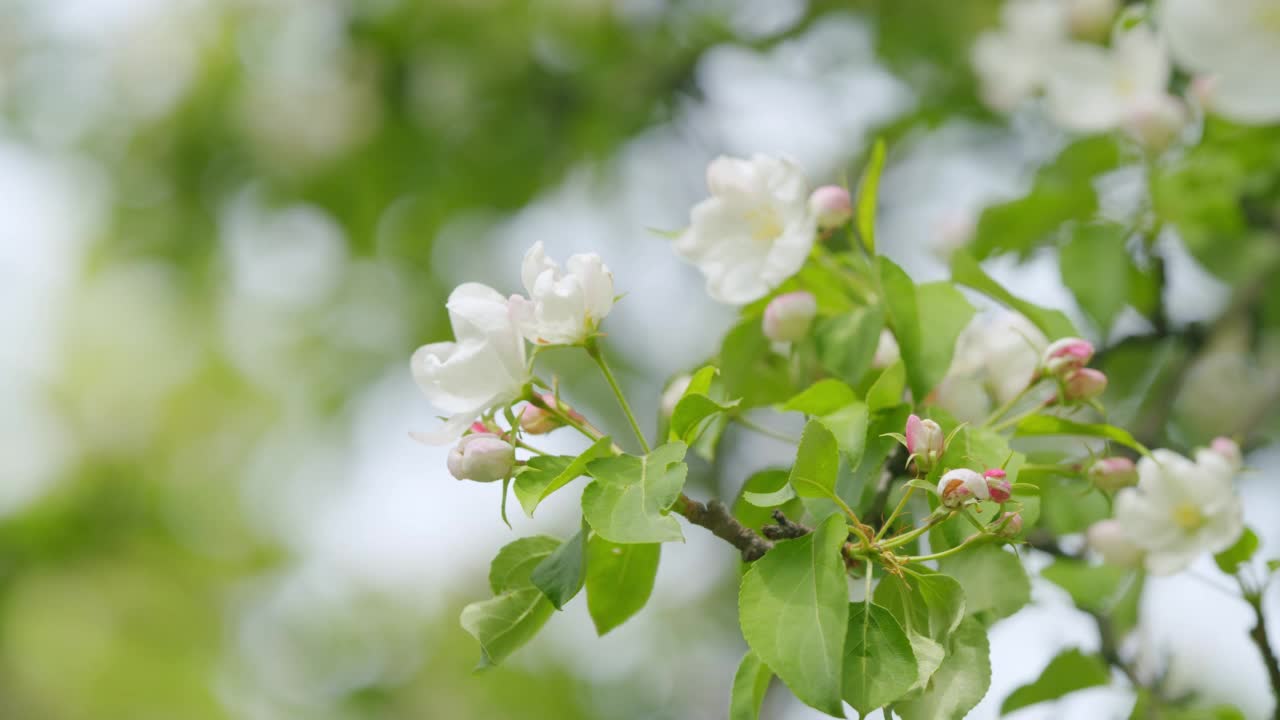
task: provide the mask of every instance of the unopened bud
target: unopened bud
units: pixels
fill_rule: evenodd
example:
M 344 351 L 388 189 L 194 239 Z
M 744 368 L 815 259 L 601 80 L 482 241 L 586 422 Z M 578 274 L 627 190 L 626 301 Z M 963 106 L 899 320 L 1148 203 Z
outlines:
M 528 404 L 522 409 L 519 419 L 520 426 L 525 433 L 533 435 L 545 434 L 562 426 L 562 421 L 552 412 L 532 404 Z M 554 407 L 558 402 L 554 395 L 549 393 L 542 395 L 543 402 L 550 407 Z
M 825 230 L 841 226 L 850 220 L 853 214 L 852 202 L 849 192 L 843 187 L 832 185 L 818 187 L 810 196 L 808 203 L 810 211 L 817 220 L 819 228 Z
M 766 307 L 763 318 L 763 333 L 772 342 L 794 342 L 804 338 L 809 331 L 817 312 L 817 301 L 813 294 L 806 291 L 795 291 L 775 297 Z
M 1161 152 L 1170 146 L 1181 134 L 1188 121 L 1186 108 L 1180 100 L 1168 94 L 1140 98 L 1124 120 L 1124 129 L 1137 142 L 1152 152 Z
M 1194 99 L 1200 108 L 1207 110 L 1211 109 L 1220 83 L 1216 75 L 1208 74 L 1200 74 L 1192 77 L 1188 87 L 1189 96 Z
M 1100 371 L 1090 368 L 1084 368 L 1074 372 L 1068 376 L 1063 384 L 1064 401 L 1068 403 L 1089 401 L 1101 395 L 1106 389 L 1108 382 L 1106 375 Z
M 900 348 L 892 332 L 887 329 L 882 329 L 872 361 L 872 367 L 876 369 L 884 369 L 901 359 Z
M 922 419 L 913 413 L 908 419 L 905 428 L 906 445 L 909 455 L 914 456 L 914 462 L 917 470 L 923 473 L 928 473 L 937 463 L 941 458 L 945 450 L 945 434 L 938 423 L 930 419 Z
M 691 376 L 687 374 L 683 374 L 671 380 L 662 394 L 660 400 L 660 407 L 661 411 L 665 417 L 670 417 L 674 412 L 676 406 L 688 388 L 692 380 Z
M 1088 474 L 1096 487 L 1105 491 L 1113 492 L 1126 487 L 1136 485 L 1138 481 L 1138 475 L 1135 465 L 1132 460 L 1124 457 L 1110 457 L 1097 460 L 1089 469 Z
M 1044 351 L 1041 363 L 1043 372 L 1048 375 L 1063 378 L 1075 371 L 1085 367 L 1092 358 L 1094 351 L 1093 345 L 1087 341 L 1080 338 L 1069 337 L 1057 340 L 1050 344 Z
M 1118 8 L 1118 0 L 1070 0 L 1067 4 L 1067 11 L 1068 23 L 1072 34 L 1077 37 L 1088 40 L 1099 40 L 1106 37 Z
M 448 470 L 456 479 L 480 482 L 491 482 L 510 477 L 515 464 L 515 448 L 509 443 L 491 432 L 466 435 L 449 453 L 447 461 Z
M 1100 555 L 1105 563 L 1124 568 L 1135 568 L 1141 564 L 1144 552 L 1129 536 L 1117 520 L 1107 519 L 1095 523 L 1087 529 L 1086 536 L 1088 546 Z
M 1011 496 L 1011 485 L 1008 481 L 1006 472 L 1002 469 L 996 468 L 985 470 L 983 476 L 985 479 L 989 494 L 991 500 L 998 503 L 1003 503 L 1008 501 Z
M 963 505 L 971 499 L 986 500 L 990 497 L 988 488 L 985 478 L 974 470 L 963 468 L 952 470 L 943 475 L 939 482 L 937 490 L 943 506 L 954 509 Z
M 1016 512 L 1005 512 L 997 521 L 994 527 L 995 533 L 1001 537 L 1010 538 L 1016 537 L 1022 532 L 1024 525 L 1024 521 L 1020 513 Z
M 1243 458 L 1241 448 L 1235 441 L 1230 438 L 1221 436 L 1214 439 L 1210 445 L 1210 450 L 1220 455 L 1226 460 L 1233 470 L 1238 471 L 1243 467 Z

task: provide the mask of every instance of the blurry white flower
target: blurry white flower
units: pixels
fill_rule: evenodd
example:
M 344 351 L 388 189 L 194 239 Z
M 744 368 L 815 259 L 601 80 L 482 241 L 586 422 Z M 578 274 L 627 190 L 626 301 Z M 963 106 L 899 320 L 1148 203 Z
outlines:
M 477 482 L 491 482 L 511 476 L 515 463 L 514 447 L 507 441 L 494 434 L 488 433 L 479 433 L 464 436 L 449 453 L 447 460 L 448 471 L 458 480 L 469 480 Z
M 977 315 L 958 338 L 951 367 L 935 392 L 937 404 L 952 413 L 957 419 L 974 422 L 982 421 L 993 407 L 1009 402 L 1030 383 L 1040 365 L 1042 351 L 1049 344 L 1043 333 L 1021 314 L 1005 311 Z
M 765 337 L 774 342 L 783 343 L 799 341 L 807 335 L 812 325 L 818 309 L 815 295 L 806 291 L 796 291 L 780 295 L 771 300 L 765 309 L 762 320 L 762 330 Z
M 1121 523 L 1113 519 L 1107 519 L 1095 523 L 1087 529 L 1086 538 L 1089 548 L 1101 555 L 1104 563 L 1124 568 L 1135 568 L 1142 564 L 1145 551 L 1131 540 Z
M 1115 517 L 1131 540 L 1146 551 L 1146 567 L 1152 574 L 1170 574 L 1183 570 L 1202 552 L 1219 552 L 1231 546 L 1243 532 L 1242 503 L 1234 491 L 1232 482 L 1235 472 L 1225 457 L 1211 450 L 1201 450 L 1194 461 L 1169 450 L 1159 449 L 1138 462 L 1139 483 L 1137 487 L 1121 490 L 1116 496 Z
M 1138 99 L 1132 106 L 1123 122 L 1123 129 L 1141 145 L 1155 152 L 1163 151 L 1176 140 L 1188 123 L 1189 115 L 1185 104 L 1178 98 L 1166 93 Z
M 1241 448 L 1235 441 L 1230 438 L 1221 436 L 1214 439 L 1211 443 L 1209 450 L 1219 454 L 1224 458 L 1232 469 L 1237 472 L 1243 467 L 1243 458 Z
M 1066 0 L 1068 23 L 1072 34 L 1080 38 L 1093 39 L 1105 38 L 1120 4 L 1119 0 Z
M 1049 75 L 1046 87 L 1049 111 L 1055 122 L 1067 129 L 1088 132 L 1111 130 L 1122 126 L 1136 113 L 1146 112 L 1153 100 L 1165 95 L 1171 71 L 1170 62 L 1162 40 L 1148 28 L 1140 25 L 1117 35 L 1110 49 L 1088 44 L 1073 44 L 1059 53 Z
M 981 83 L 983 100 L 993 109 L 1007 111 L 1041 91 L 1059 53 L 1068 42 L 1068 19 L 1065 8 L 1059 0 L 1012 0 L 1004 5 L 1001 12 L 1002 26 L 1000 30 L 984 32 L 977 40 L 972 50 L 971 61 Z
M 506 405 L 516 400 L 529 380 L 524 343 L 512 319 L 507 299 L 490 287 L 477 283 L 466 283 L 459 286 L 450 294 L 447 305 L 456 342 L 439 342 L 420 347 L 411 358 L 411 368 L 415 380 L 433 406 L 448 416 L 445 425 L 432 433 L 413 433 L 414 438 L 429 444 L 445 444 L 457 438 L 468 425 L 485 411 Z
M 708 295 L 720 302 L 736 305 L 746 304 L 762 297 L 801 268 L 815 240 L 816 220 L 808 208 L 808 188 L 799 168 L 787 160 L 758 154 L 747 160 L 721 156 L 708 166 L 707 181 L 711 196 L 694 207 L 691 214 L 691 224 L 673 243 L 679 255 L 699 268 L 706 278 Z
M 556 262 L 546 257 L 542 242 L 536 242 L 526 254 L 522 268 L 522 280 L 530 298 L 512 296 L 511 303 L 514 316 L 525 337 L 534 343 L 546 345 L 571 345 L 583 342 L 609 313 L 614 303 L 614 288 L 612 274 L 596 253 L 572 255 L 566 262 L 567 272 Z
M 900 359 L 900 348 L 892 332 L 886 328 L 882 330 L 878 342 L 872 361 L 872 367 L 878 369 L 886 368 Z
M 1261 124 L 1280 119 L 1280 47 L 1280 3 L 1275 0 L 1164 0 L 1159 6 L 1158 19 L 1174 59 L 1187 70 L 1193 73 L 1212 76 L 1212 89 L 1208 94 L 1207 108 L 1232 120 L 1249 124 Z

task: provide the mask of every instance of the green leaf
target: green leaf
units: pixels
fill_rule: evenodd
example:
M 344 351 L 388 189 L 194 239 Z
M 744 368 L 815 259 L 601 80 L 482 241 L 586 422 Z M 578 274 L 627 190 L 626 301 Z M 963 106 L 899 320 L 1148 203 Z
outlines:
M 531 576 L 535 568 L 554 552 L 562 544 L 559 539 L 544 535 L 540 535 L 518 539 L 502 547 L 491 563 L 489 578 L 491 590 L 496 595 L 512 589 L 518 589 L 532 586 Z
M 903 402 L 903 396 L 906 384 L 906 373 L 905 366 L 902 361 L 898 360 L 883 371 L 867 392 L 867 397 L 866 401 L 870 410 L 875 412 L 896 406 Z
M 904 720 L 961 720 L 973 709 L 987 692 L 991 678 L 988 637 L 985 626 L 970 616 L 961 623 L 949 638 L 945 658 L 920 696 L 894 704 L 894 711 Z
M 489 600 L 469 604 L 462 610 L 460 622 L 463 628 L 480 642 L 482 649 L 481 668 L 498 664 L 513 652 L 528 642 L 541 628 L 555 611 L 552 605 L 538 588 L 530 586 L 521 589 L 505 592 Z
M 814 334 L 820 363 L 829 373 L 850 383 L 857 383 L 867 371 L 873 361 L 885 320 L 883 309 L 879 305 L 859 308 L 828 319 L 819 324 Z
M 1019 421 L 1015 428 L 1015 436 L 1025 436 L 1066 435 L 1096 437 L 1116 442 L 1146 455 L 1150 454 L 1146 447 L 1140 443 L 1127 431 L 1109 424 L 1096 424 L 1080 423 L 1062 418 L 1046 415 L 1031 415 Z
M 877 260 L 889 323 L 898 342 L 908 381 L 914 398 L 921 401 L 941 381 L 950 366 L 957 338 L 974 314 L 974 308 L 950 282 L 930 283 L 917 287 L 903 270 L 882 255 Z
M 852 603 L 849 608 L 848 630 L 845 643 L 843 692 L 844 699 L 862 715 L 893 702 L 908 692 L 916 682 L 918 674 L 917 662 L 907 636 L 893 615 L 883 607 L 869 603 Z
M 1280 571 L 1280 559 L 1273 559 L 1267 561 L 1266 565 L 1269 571 L 1273 573 Z
M 687 450 L 684 444 L 676 442 L 658 447 L 645 456 L 624 455 L 593 460 L 586 469 L 595 480 L 584 489 L 582 503 L 584 517 L 597 534 L 615 543 L 649 543 L 684 540 L 678 521 L 666 513 L 679 496 L 686 478 L 687 467 L 682 461 Z
M 482 650 L 481 668 L 498 663 L 531 639 L 554 612 L 554 608 L 540 589 L 533 585 L 531 577 L 535 569 L 560 546 L 560 540 L 547 536 L 534 536 L 517 540 L 503 547 L 491 564 L 489 578 L 491 588 L 496 596 L 488 600 L 468 604 L 461 613 L 461 626 L 480 642 Z
M 588 533 L 587 529 L 582 529 L 535 567 L 531 575 L 531 582 L 542 591 L 557 610 L 561 609 L 583 588 L 586 572 L 586 538 Z
M 868 408 L 863 402 L 856 401 L 836 411 L 817 418 L 835 437 L 839 450 L 847 455 L 851 465 L 856 465 L 860 460 L 865 448 L 869 418 Z
M 972 616 L 981 613 L 990 620 L 1007 617 L 1026 605 L 1030 600 L 1030 583 L 1022 564 L 1016 556 L 994 545 L 975 547 L 939 560 L 939 570 L 957 579 L 964 591 L 967 613 Z
M 965 612 L 964 593 L 958 582 L 949 576 L 928 572 L 910 580 L 904 577 L 888 577 L 877 585 L 874 596 L 875 601 L 890 611 L 902 626 L 911 643 L 918 664 L 918 675 L 911 688 L 923 688 L 944 659 L 947 639 L 963 619 Z
M 771 492 L 763 493 L 744 491 L 742 495 L 744 500 L 758 507 L 767 508 L 774 508 L 782 505 L 797 497 L 796 492 L 790 484 L 786 484 L 777 490 Z
M 1067 591 L 1076 605 L 1085 610 L 1102 613 L 1109 613 L 1129 579 L 1134 575 L 1134 571 L 1110 565 L 1090 565 L 1083 561 L 1070 558 L 1060 558 L 1040 571 L 1040 576 Z
M 1016 297 L 985 273 L 975 259 L 963 250 L 957 250 L 952 254 L 951 269 L 953 281 L 982 293 L 1006 306 L 1023 314 L 1051 340 L 1059 338 L 1080 335 L 1072 323 L 1063 312 L 1044 308 Z
M 914 397 L 921 399 L 925 397 L 928 389 L 923 387 L 926 380 L 917 366 L 922 353 L 923 344 L 915 284 L 903 270 L 886 257 L 882 256 L 877 258 L 879 278 L 887 314 L 887 321 L 898 343 L 908 382 Z
M 645 605 L 653 589 L 660 558 L 660 544 L 615 544 L 593 533 L 587 541 L 587 564 L 586 585 L 588 610 L 599 635 L 604 635 L 630 618 Z
M 876 253 L 875 224 L 879 181 L 885 159 L 885 142 L 879 138 L 874 145 L 859 186 L 856 213 L 856 226 L 860 237 L 868 252 L 872 254 Z
M 772 676 L 770 669 L 762 662 L 754 652 L 748 651 L 742 660 L 735 675 L 732 688 L 729 718 L 733 720 L 758 720 L 761 707 Z
M 1226 574 L 1232 575 L 1238 572 L 1240 566 L 1250 560 L 1258 549 L 1260 544 L 1258 536 L 1249 528 L 1245 528 L 1243 533 L 1237 541 L 1230 547 L 1222 552 L 1215 555 L 1214 559 L 1219 568 Z
M 756 473 L 748 478 L 739 497 L 734 503 L 733 514 L 743 525 L 759 532 L 763 526 L 775 522 L 771 516 L 771 508 L 758 507 L 746 500 L 746 494 L 766 495 L 789 487 L 789 473 L 784 470 L 767 470 Z M 788 517 L 797 518 L 803 513 L 803 503 L 797 498 L 782 504 L 778 509 L 785 513 Z
M 825 415 L 858 401 L 857 393 L 843 381 L 828 378 L 818 381 L 787 401 L 780 410 L 791 412 L 800 412 L 810 415 L 818 416 Z
M 578 477 L 585 474 L 587 465 L 593 460 L 606 456 L 611 453 L 612 443 L 609 438 L 602 438 L 594 443 L 578 456 L 536 456 L 531 458 L 515 477 L 514 492 L 526 514 L 531 517 L 540 502 L 559 489 Z
M 790 484 L 801 497 L 818 498 L 829 498 L 834 496 L 839 466 L 839 452 L 838 445 L 834 436 L 824 423 L 819 420 L 811 420 L 804 429 L 794 465 L 790 475 Z
M 1126 229 L 1117 222 L 1079 224 L 1060 246 L 1059 265 L 1062 280 L 1074 295 L 1080 307 L 1100 331 L 1102 337 L 1106 337 L 1116 317 L 1128 302 L 1131 261 L 1125 249 Z
M 720 358 L 721 381 L 728 396 L 741 399 L 741 406 L 745 408 L 756 407 L 781 402 L 792 395 L 790 372 L 786 358 L 773 352 L 770 342 L 764 337 L 759 316 L 754 316 L 744 320 L 732 329 L 725 337 L 721 347 Z
M 719 403 L 704 394 L 686 394 L 677 404 L 671 416 L 669 435 L 669 440 L 692 444 L 700 434 L 705 421 L 720 413 L 724 413 L 738 406 L 737 400 L 724 404 Z
M 848 587 L 840 551 L 849 531 L 842 516 L 834 514 L 820 524 L 814 532 L 799 538 L 777 542 L 774 548 L 753 564 L 743 576 L 739 599 L 739 617 L 743 634 L 749 646 L 801 701 L 835 717 L 842 717 L 843 656 L 848 616 Z
M 1048 663 L 1037 680 L 1016 689 L 1005 699 L 1001 707 L 1001 715 L 1007 714 L 1024 707 L 1056 699 L 1075 691 L 1108 684 L 1110 679 L 1107 663 L 1097 656 L 1086 655 L 1076 648 L 1061 653 Z

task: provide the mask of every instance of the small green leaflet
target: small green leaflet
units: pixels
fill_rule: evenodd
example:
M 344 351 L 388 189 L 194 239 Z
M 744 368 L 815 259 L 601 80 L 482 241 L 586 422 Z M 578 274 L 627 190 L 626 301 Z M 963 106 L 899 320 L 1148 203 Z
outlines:
M 883 139 L 878 139 L 873 147 L 859 186 L 857 202 L 856 223 L 858 233 L 868 252 L 874 255 L 876 251 L 875 224 L 879 181 L 884 166 L 886 149 Z
M 502 548 L 490 566 L 490 585 L 496 596 L 488 600 L 470 604 L 463 609 L 460 620 L 462 627 L 480 642 L 483 654 L 478 668 L 484 668 L 500 662 L 531 639 L 554 612 L 554 608 L 542 591 L 532 584 L 531 576 L 535 568 L 559 547 L 559 540 L 546 536 L 536 536 L 517 540 Z
M 784 411 L 799 412 L 815 416 L 827 415 L 859 400 L 856 393 L 846 382 L 828 377 L 813 384 L 790 399 L 780 409 Z
M 942 380 L 951 364 L 957 338 L 974 314 L 974 308 L 950 282 L 936 282 L 917 286 L 903 270 L 885 257 L 877 257 L 880 282 L 885 298 L 889 324 L 898 343 L 913 396 L 922 399 Z
M 592 533 L 587 542 L 587 564 L 586 585 L 588 610 L 599 635 L 604 635 L 630 618 L 645 605 L 652 591 L 659 563 L 661 546 L 657 544 L 614 544 Z
M 514 492 L 526 514 L 531 517 L 539 503 L 554 492 L 578 477 L 586 473 L 586 467 L 590 461 L 610 455 L 612 444 L 610 438 L 602 438 L 594 443 L 578 456 L 533 456 L 515 477 Z
M 535 567 L 531 575 L 531 582 L 541 590 L 552 603 L 557 610 L 561 610 L 583 587 L 586 571 L 586 538 L 589 531 L 584 528 L 554 551 Z
M 775 469 L 757 472 L 748 478 L 738 499 L 733 503 L 733 516 L 745 525 L 759 532 L 764 525 L 774 523 L 770 509 L 755 505 L 746 498 L 747 493 L 751 493 L 763 502 L 762 496 L 766 496 L 789 487 L 788 482 L 789 472 Z M 777 508 L 789 517 L 799 517 L 804 509 L 801 501 L 797 498 L 784 503 Z
M 949 576 L 930 571 L 911 579 L 890 576 L 881 581 L 875 589 L 874 600 L 893 614 L 906 632 L 916 658 L 919 672 L 912 688 L 924 687 L 943 660 L 947 639 L 963 619 L 965 612 L 964 595 L 959 583 Z
M 739 597 L 739 617 L 743 634 L 752 650 L 803 702 L 835 717 L 842 717 L 843 659 L 848 617 L 848 588 L 840 550 L 848 535 L 847 525 L 841 515 L 833 514 L 820 524 L 814 532 L 797 539 L 779 541 L 772 550 L 751 565 L 743 577 Z
M 1093 655 L 1086 655 L 1076 648 L 1061 653 L 1049 662 L 1037 680 L 1016 689 L 1005 699 L 1001 707 L 1001 714 L 1005 715 L 1027 706 L 1056 699 L 1075 691 L 1108 684 L 1111 677 L 1107 665 L 1101 658 Z
M 1145 455 L 1150 454 L 1147 448 L 1140 443 L 1126 430 L 1107 424 L 1093 424 L 1081 423 L 1048 415 L 1032 415 L 1020 420 L 1015 429 L 1015 435 L 1022 436 L 1066 435 L 1096 437 L 1116 442 Z
M 867 391 L 866 401 L 871 412 L 876 412 L 902 404 L 906 383 L 906 373 L 903 361 L 899 360 L 892 365 L 886 368 Z
M 745 501 L 757 507 L 768 508 L 780 506 L 798 496 L 790 484 L 786 484 L 778 490 L 770 492 L 760 492 L 744 491 L 741 496 Z
M 814 332 L 819 362 L 831 374 L 849 383 L 857 384 L 871 366 L 885 321 L 884 310 L 878 305 L 868 307 L 861 307 L 827 319 L 819 324 Z
M 1134 271 L 1133 263 L 1125 247 L 1128 231 L 1125 226 L 1114 222 L 1094 222 L 1075 225 L 1062 243 L 1059 252 L 1059 268 L 1063 282 L 1072 292 L 1080 307 L 1098 329 L 1103 337 L 1107 336 L 1115 319 L 1128 303 L 1130 292 L 1130 278 Z
M 688 448 L 683 443 L 675 442 L 658 447 L 646 456 L 624 455 L 593 460 L 587 467 L 587 471 L 595 480 L 584 489 L 582 500 L 584 517 L 598 535 L 615 543 L 649 543 L 684 540 L 679 523 L 666 512 L 678 498 L 685 482 L 687 467 L 682 461 Z
M 893 615 L 884 608 L 869 602 L 850 604 L 847 636 L 845 641 L 844 662 L 843 698 L 864 717 L 871 711 L 895 701 L 910 690 L 917 680 L 918 672 L 916 659 L 907 636 Z
M 760 710 L 772 676 L 771 671 L 752 651 L 748 651 L 742 660 L 736 673 L 733 682 L 729 716 L 730 720 L 758 720 Z
M 968 617 L 960 624 L 949 639 L 946 657 L 930 680 L 923 693 L 909 700 L 896 703 L 892 708 L 904 720 L 962 720 L 978 703 L 986 693 L 991 681 L 991 670 L 989 654 L 989 643 L 985 627 L 976 618 Z
M 1237 572 L 1242 564 L 1247 563 L 1258 549 L 1260 544 L 1258 536 L 1251 529 L 1246 527 L 1240 537 L 1231 547 L 1214 556 L 1215 562 L 1224 573 L 1231 575 Z
M 821 420 L 811 420 L 804 429 L 794 465 L 790 477 L 790 484 L 801 497 L 820 498 L 829 498 L 834 496 L 839 466 L 839 450 L 835 437 Z
M 707 420 L 720 413 L 726 412 L 738 406 L 740 402 L 736 400 L 726 403 L 719 403 L 709 396 L 712 381 L 718 370 L 713 366 L 706 366 L 694 374 L 687 389 L 677 403 L 670 419 L 669 440 L 683 442 L 687 445 L 691 445 L 701 433 Z
M 1007 617 L 1030 602 L 1030 582 L 1020 560 L 1013 554 L 993 545 L 975 547 L 939 560 L 939 569 L 957 580 L 964 591 L 966 611 L 969 615 L 984 613 L 992 620 Z

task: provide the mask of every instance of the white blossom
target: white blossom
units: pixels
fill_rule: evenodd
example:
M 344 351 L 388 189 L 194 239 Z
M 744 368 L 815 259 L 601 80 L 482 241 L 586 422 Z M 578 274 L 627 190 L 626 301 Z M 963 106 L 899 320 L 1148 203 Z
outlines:
M 1058 0 L 1010 0 L 1001 9 L 1001 29 L 983 33 L 977 40 L 972 50 L 971 61 L 981 83 L 983 99 L 992 108 L 1003 111 L 1011 110 L 1043 89 L 1059 53 L 1066 47 L 1069 37 L 1069 19 L 1064 5 Z
M 815 241 L 817 222 L 808 205 L 808 188 L 800 169 L 788 160 L 757 154 L 749 160 L 721 156 L 712 162 L 707 171 L 707 181 L 711 196 L 692 208 L 690 226 L 674 240 L 674 249 L 681 257 L 697 266 L 706 278 L 707 291 L 713 299 L 727 304 L 742 305 L 761 298 L 801 268 Z
M 1157 18 L 1175 61 L 1187 71 L 1211 78 L 1208 109 L 1232 120 L 1248 124 L 1263 124 L 1280 119 L 1280 26 L 1280 0 L 1164 0 L 1160 3 Z
M 552 259 L 546 257 L 542 242 L 536 242 L 526 254 L 522 266 L 522 281 L 530 297 L 515 296 L 511 298 L 512 310 L 522 332 L 530 342 L 545 345 L 571 345 L 583 342 L 609 313 L 614 303 L 613 276 L 598 254 L 576 254 L 569 258 L 564 269 Z
M 1171 70 L 1170 61 L 1163 40 L 1147 27 L 1141 25 L 1117 34 L 1110 49 L 1090 44 L 1076 43 L 1062 49 L 1058 54 L 1048 77 L 1046 88 L 1049 113 L 1056 123 L 1067 129 L 1086 132 L 1106 131 L 1125 126 L 1133 116 L 1149 112 L 1151 105 L 1165 98 Z
M 1041 363 L 1041 355 L 1048 343 L 1044 334 L 1021 314 L 1005 311 L 977 315 L 958 338 L 951 366 L 936 391 L 935 401 L 959 419 L 972 422 L 981 422 L 993 408 L 1009 402 L 1031 382 Z
M 518 398 L 529 379 L 524 342 L 513 320 L 507 299 L 490 287 L 477 283 L 466 283 L 457 287 L 449 296 L 447 306 L 456 341 L 433 343 L 419 348 L 411 358 L 411 368 L 415 381 L 435 408 L 447 416 L 446 423 L 434 432 L 412 434 L 414 438 L 429 444 L 446 444 L 457 438 L 469 424 L 485 411 L 510 404 Z
M 1235 471 L 1228 459 L 1213 450 L 1201 450 L 1193 461 L 1173 451 L 1160 449 L 1138 462 L 1139 483 L 1136 487 L 1123 489 L 1115 497 L 1115 517 L 1130 539 L 1144 550 L 1147 569 L 1154 574 L 1171 574 L 1184 569 L 1202 552 L 1216 553 L 1230 547 L 1243 532 L 1242 503 L 1234 491 L 1232 482 Z

